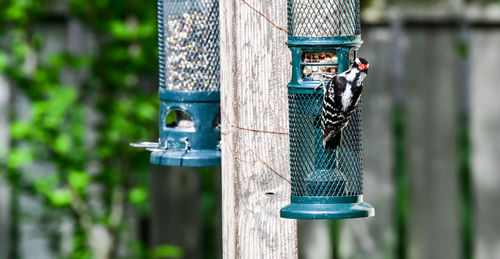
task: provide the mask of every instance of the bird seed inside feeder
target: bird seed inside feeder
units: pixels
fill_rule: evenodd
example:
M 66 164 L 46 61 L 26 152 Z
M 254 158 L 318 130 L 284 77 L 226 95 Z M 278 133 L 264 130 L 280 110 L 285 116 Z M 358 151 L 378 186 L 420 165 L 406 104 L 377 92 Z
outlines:
M 314 81 L 325 80 L 331 78 L 336 74 L 338 69 L 337 62 L 337 57 L 336 53 L 328 52 L 316 52 L 312 53 L 302 53 L 302 64 L 312 64 L 310 65 L 304 65 L 302 69 L 302 75 L 304 81 Z
M 167 15 L 165 23 L 165 41 L 166 63 L 167 77 L 166 84 L 167 90 L 206 91 L 213 91 L 219 89 L 219 83 L 218 64 L 219 60 L 218 53 L 218 36 L 215 15 L 198 11 L 188 11 L 179 15 Z

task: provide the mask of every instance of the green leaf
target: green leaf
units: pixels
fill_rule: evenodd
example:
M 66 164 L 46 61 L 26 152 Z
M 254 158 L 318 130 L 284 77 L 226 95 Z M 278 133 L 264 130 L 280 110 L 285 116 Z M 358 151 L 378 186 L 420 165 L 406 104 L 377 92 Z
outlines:
M 156 31 L 156 27 L 154 23 L 147 22 L 140 25 L 138 29 L 138 33 L 141 38 L 146 38 L 155 35 Z
M 58 136 L 57 136 L 55 140 L 54 141 L 54 150 L 61 154 L 67 154 L 70 152 L 72 145 L 72 141 L 71 137 L 67 134 L 62 134 Z
M 9 57 L 6 53 L 2 52 L 0 52 L 0 72 L 1 72 L 7 68 L 9 64 Z
M 34 101 L 32 107 L 33 118 L 37 121 L 41 121 L 42 125 L 50 129 L 54 129 L 58 128 L 65 122 L 64 120 L 67 116 L 72 114 L 73 107 L 78 95 L 77 91 L 74 87 L 68 86 L 55 85 L 51 85 L 49 89 L 47 89 L 48 99 L 42 100 Z
M 4 17 L 8 20 L 20 20 L 24 18 L 25 12 L 24 8 L 20 5 L 17 5 L 13 4 L 9 6 L 5 12 L 6 16 Z
M 129 199 L 131 203 L 137 204 L 141 204 L 147 201 L 148 195 L 148 194 L 145 188 L 141 187 L 136 187 L 129 192 Z
M 28 164 L 32 162 L 33 158 L 31 152 L 21 149 L 12 149 L 7 156 L 7 167 L 13 169 L 17 169 L 22 165 Z
M 44 176 L 44 177 L 37 180 L 34 185 L 37 192 L 45 196 L 46 196 L 52 192 L 60 183 L 60 179 L 59 178 L 56 174 L 51 174 L 53 175 Z
M 40 50 L 42 47 L 44 42 L 44 38 L 41 34 L 37 33 L 36 33 L 32 36 L 31 41 L 31 43 L 33 47 L 37 50 Z
M 179 246 L 165 245 L 161 245 L 163 246 L 156 247 L 153 252 L 153 258 L 182 258 L 184 255 L 182 248 L 178 247 Z
M 111 146 L 102 145 L 97 148 L 97 152 L 99 156 L 101 159 L 105 159 L 110 157 L 115 153 L 113 153 L 114 151 Z
M 157 111 L 155 107 L 152 105 L 148 103 L 140 103 L 137 107 L 136 111 L 139 118 L 143 120 L 151 120 L 155 118 L 156 116 Z
M 13 47 L 13 51 L 16 56 L 16 57 L 20 58 L 24 58 L 30 50 L 29 45 L 23 42 L 19 42 Z
M 51 203 L 55 206 L 60 206 L 58 207 L 66 206 L 70 204 L 72 200 L 72 195 L 70 190 L 66 188 L 61 188 L 63 189 L 57 189 L 49 193 L 48 192 L 48 197 Z
M 89 184 L 91 179 L 90 179 L 89 175 L 84 172 L 73 170 L 69 173 L 68 180 L 71 187 L 78 191 L 84 191 Z
M 12 123 L 10 127 L 10 129 L 11 137 L 14 139 L 21 139 L 26 137 L 29 135 L 31 126 L 28 122 L 22 121 L 17 121 L 13 123 Z
M 132 39 L 137 35 L 138 31 L 137 24 L 124 22 L 119 20 L 115 20 L 110 23 L 109 29 L 113 36 L 119 39 Z

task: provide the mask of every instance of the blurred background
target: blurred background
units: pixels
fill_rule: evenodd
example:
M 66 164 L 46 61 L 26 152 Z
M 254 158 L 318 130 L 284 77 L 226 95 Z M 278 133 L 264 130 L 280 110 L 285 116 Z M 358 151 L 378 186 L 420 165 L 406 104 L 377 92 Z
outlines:
M 128 142 L 158 138 L 156 1 L 119 0 L 1 0 L 0 9 L 0 259 L 39 258 L 221 258 L 220 168 L 188 168 L 154 167 L 149 164 L 149 154 L 128 147 Z M 500 2 L 496 0 L 362 0 L 362 35 L 365 42 L 359 53 L 372 63 L 365 87 L 363 110 L 363 131 L 365 200 L 376 207 L 375 218 L 337 221 L 299 221 L 299 251 L 302 258 L 500 258 L 500 213 L 497 207 L 500 199 L 500 86 Z

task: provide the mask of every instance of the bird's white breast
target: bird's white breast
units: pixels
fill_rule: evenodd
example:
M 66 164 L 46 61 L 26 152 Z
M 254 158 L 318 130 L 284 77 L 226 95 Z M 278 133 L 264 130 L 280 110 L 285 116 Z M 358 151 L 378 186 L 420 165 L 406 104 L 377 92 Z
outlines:
M 356 83 L 356 84 L 358 87 L 361 86 L 362 82 L 366 76 L 366 73 L 361 73 L 357 82 Z
M 352 86 L 349 82 L 348 84 L 347 82 L 345 91 L 343 92 L 341 97 L 342 103 L 342 110 L 345 111 L 350 105 L 352 101 L 353 94 L 352 90 Z
M 359 70 L 355 68 L 351 68 L 353 69 L 348 70 L 346 74 L 345 75 L 346 80 L 350 82 L 354 81 L 354 78 L 355 80 L 357 74 L 359 71 Z

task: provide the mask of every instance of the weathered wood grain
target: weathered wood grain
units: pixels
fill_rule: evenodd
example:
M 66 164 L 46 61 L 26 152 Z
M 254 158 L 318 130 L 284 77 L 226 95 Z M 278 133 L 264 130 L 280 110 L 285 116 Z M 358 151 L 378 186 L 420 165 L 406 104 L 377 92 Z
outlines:
M 284 132 L 288 131 L 287 86 L 290 73 L 290 53 L 286 45 L 286 33 L 277 29 L 240 0 L 220 1 L 221 43 L 221 77 L 222 143 L 223 257 L 227 259 L 252 258 L 297 258 L 296 221 L 279 218 L 279 210 L 289 202 L 290 184 L 276 174 L 289 178 L 289 143 L 287 135 L 256 132 L 234 128 L 232 125 L 249 128 Z M 247 2 L 283 28 L 286 24 L 286 0 L 274 1 L 270 0 L 258 1 L 253 0 Z
M 458 127 L 459 117 L 458 94 L 460 86 L 460 56 L 455 45 L 458 41 L 458 30 L 447 28 L 412 28 L 405 33 L 404 41 L 406 45 L 404 62 L 405 74 L 403 78 L 404 94 L 405 125 L 407 170 L 409 182 L 409 220 L 408 233 L 410 258 L 460 258 L 461 249 L 459 177 Z
M 499 218 L 500 180 L 500 99 L 500 74 L 499 70 L 500 58 L 499 46 L 500 40 L 500 31 L 489 29 L 475 29 L 470 36 L 470 115 L 471 129 L 473 189 L 475 198 L 473 207 L 474 211 L 475 258 L 479 259 L 494 258 L 500 258 L 500 238 L 499 234 L 500 224 Z

